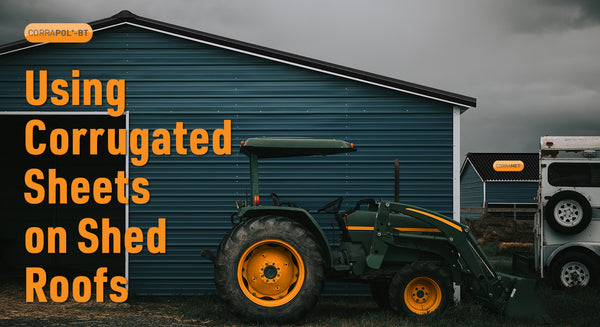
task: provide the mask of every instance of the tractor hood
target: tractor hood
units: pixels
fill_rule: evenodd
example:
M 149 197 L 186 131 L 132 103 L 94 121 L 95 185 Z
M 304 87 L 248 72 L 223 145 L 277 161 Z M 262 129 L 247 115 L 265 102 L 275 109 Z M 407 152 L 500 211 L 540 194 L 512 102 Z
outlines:
M 240 148 L 240 152 L 249 156 L 255 155 L 259 158 L 293 157 L 297 156 L 326 155 L 340 153 L 344 153 L 356 151 L 352 143 L 346 142 L 341 140 L 333 139 L 303 138 L 285 137 L 262 137 L 258 138 L 250 138 L 242 142 Z

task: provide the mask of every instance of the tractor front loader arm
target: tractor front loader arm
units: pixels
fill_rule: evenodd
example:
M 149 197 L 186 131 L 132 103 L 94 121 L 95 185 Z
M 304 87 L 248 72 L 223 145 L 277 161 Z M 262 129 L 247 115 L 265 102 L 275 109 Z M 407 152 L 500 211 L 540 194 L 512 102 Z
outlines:
M 394 237 L 407 237 L 428 239 L 434 241 L 446 241 L 456 250 L 455 267 L 462 267 L 463 272 L 480 282 L 477 288 L 486 297 L 496 298 L 493 285 L 497 282 L 498 275 L 489 261 L 469 231 L 469 228 L 442 215 L 425 209 L 410 205 L 392 202 L 382 202 L 379 206 L 374 227 L 373 240 L 367 259 L 367 266 L 377 270 L 381 265 L 388 247 L 394 245 Z M 423 235 L 417 235 L 396 230 L 390 225 L 390 213 L 397 213 L 407 215 L 432 225 L 432 227 L 440 231 L 443 236 Z
M 438 213 L 414 206 L 395 202 L 380 202 L 376 217 L 373 235 L 373 241 L 367 259 L 367 264 L 370 268 L 377 269 L 381 266 L 388 248 L 395 245 L 394 237 L 419 238 L 432 241 L 441 241 L 450 244 L 456 254 L 454 258 L 448 258 L 452 263 L 453 269 L 460 269 L 461 280 L 454 280 L 458 283 L 463 283 L 462 279 L 467 280 L 474 296 L 496 311 L 515 317 L 524 317 L 533 318 L 546 323 L 550 318 L 545 312 L 539 299 L 534 290 L 536 281 L 509 275 L 497 273 L 471 233 L 469 227 L 452 220 Z M 406 215 L 427 223 L 441 232 L 440 236 L 424 234 L 420 235 L 399 231 L 391 226 L 390 213 Z

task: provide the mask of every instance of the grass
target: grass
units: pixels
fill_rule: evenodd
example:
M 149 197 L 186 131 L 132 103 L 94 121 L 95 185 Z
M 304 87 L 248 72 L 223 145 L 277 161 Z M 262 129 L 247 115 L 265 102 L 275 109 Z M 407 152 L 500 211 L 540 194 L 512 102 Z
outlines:
M 141 297 L 131 294 L 127 303 L 78 303 L 71 301 L 64 303 L 24 303 L 24 283 L 0 281 L 0 326 L 48 326 L 52 325 L 91 326 L 255 326 L 239 319 L 213 294 L 199 296 Z M 379 308 L 370 297 L 322 297 L 317 305 L 303 320 L 296 322 L 293 326 L 328 326 L 343 327 L 358 326 L 362 327 L 405 326 L 507 326 L 514 327 L 539 325 L 532 321 L 511 319 L 492 312 L 473 300 L 465 299 L 459 304 L 449 307 L 442 315 L 430 317 L 412 318 L 392 311 Z M 592 288 L 568 290 L 556 290 L 543 283 L 538 283 L 537 292 L 541 299 L 546 310 L 553 319 L 553 326 L 598 326 L 596 311 L 600 302 L 600 290 Z M 483 248 L 498 271 L 511 273 L 511 257 L 497 254 L 497 245 L 489 244 Z M 262 324 L 258 326 L 270 326 L 273 324 Z
M 513 319 L 493 313 L 474 301 L 463 302 L 450 307 L 440 316 L 417 318 L 407 317 L 393 311 L 380 309 L 369 297 L 324 297 L 315 308 L 301 321 L 296 322 L 294 326 L 334 326 L 338 327 L 355 326 L 375 327 L 388 326 L 533 326 L 540 325 L 533 321 Z M 599 326 L 595 314 L 600 298 L 600 292 L 596 289 L 558 291 L 544 285 L 537 290 L 542 299 L 544 306 L 553 319 L 552 326 Z M 192 321 L 207 326 L 254 326 L 238 319 L 229 312 L 214 295 L 192 297 L 178 297 L 170 300 L 171 304 L 176 304 L 182 321 Z M 258 326 L 270 326 L 273 324 L 262 324 Z
M 426 317 L 415 319 L 392 311 L 379 308 L 370 297 L 323 297 L 314 309 L 301 321 L 293 325 L 312 326 L 334 326 L 338 327 L 355 326 L 373 326 L 377 327 L 390 326 L 538 326 L 537 321 L 513 319 L 494 313 L 473 300 L 465 299 L 460 303 L 450 307 L 440 316 Z M 559 290 L 553 289 L 544 282 L 539 282 L 536 291 L 542 301 L 544 307 L 551 317 L 553 326 L 598 326 L 598 321 L 595 315 L 600 303 L 600 290 L 596 288 L 565 290 Z M 228 311 L 215 295 L 207 295 L 195 297 L 177 297 L 170 300 L 177 303 L 181 317 L 184 321 L 189 320 L 197 321 L 209 326 L 252 326 L 238 319 Z M 489 256 L 491 262 L 498 271 L 511 274 L 512 257 L 507 255 L 497 255 L 498 244 L 487 244 L 482 248 Z M 270 326 L 270 324 L 265 324 L 261 326 Z

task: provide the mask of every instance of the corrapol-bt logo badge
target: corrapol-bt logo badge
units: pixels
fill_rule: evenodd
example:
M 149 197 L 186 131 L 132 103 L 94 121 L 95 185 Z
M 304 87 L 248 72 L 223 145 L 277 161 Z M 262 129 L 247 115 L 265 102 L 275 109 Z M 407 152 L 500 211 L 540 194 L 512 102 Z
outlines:
M 91 40 L 93 33 L 91 26 L 84 23 L 31 23 L 25 28 L 24 33 L 26 40 L 32 43 L 85 43 Z
M 493 163 L 493 168 L 495 171 L 502 172 L 519 172 L 523 170 L 524 168 L 524 164 L 522 161 L 518 160 L 498 160 Z

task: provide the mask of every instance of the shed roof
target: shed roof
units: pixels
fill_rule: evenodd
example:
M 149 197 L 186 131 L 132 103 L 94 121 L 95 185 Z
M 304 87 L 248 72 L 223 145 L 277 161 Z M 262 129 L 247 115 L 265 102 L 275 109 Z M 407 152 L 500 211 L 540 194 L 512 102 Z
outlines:
M 468 153 L 466 157 L 465 161 L 461 170 L 461 176 L 468 162 L 470 163 L 484 182 L 497 181 L 526 181 L 537 182 L 539 179 L 539 157 L 538 153 Z M 500 171 L 494 170 L 493 166 L 494 162 L 499 160 L 504 161 L 514 161 L 516 160 L 524 162 L 524 166 L 523 170 L 518 172 Z
M 139 16 L 125 10 L 115 15 L 89 23 L 94 32 L 123 24 L 127 24 L 143 28 L 216 46 L 297 66 L 375 85 L 407 93 L 421 96 L 467 108 L 476 106 L 476 99 L 468 96 L 441 90 L 380 75 L 322 61 L 265 47 L 199 31 Z M 0 55 L 26 49 L 33 46 L 38 46 L 44 44 L 33 44 L 24 39 L 0 46 Z

